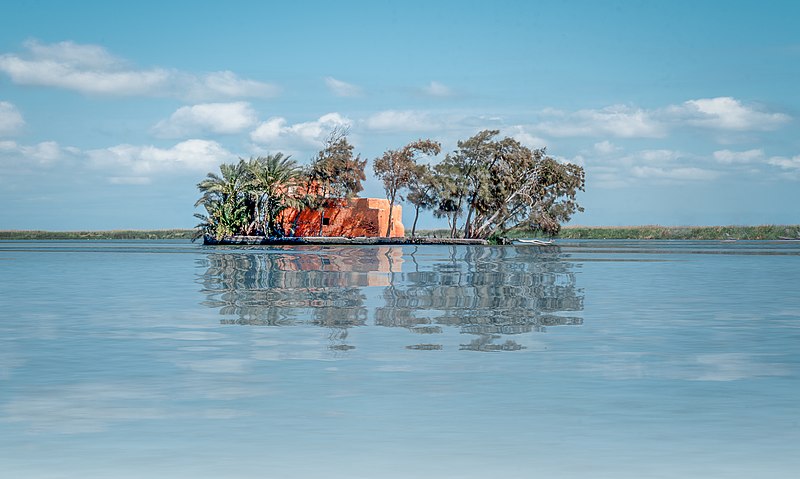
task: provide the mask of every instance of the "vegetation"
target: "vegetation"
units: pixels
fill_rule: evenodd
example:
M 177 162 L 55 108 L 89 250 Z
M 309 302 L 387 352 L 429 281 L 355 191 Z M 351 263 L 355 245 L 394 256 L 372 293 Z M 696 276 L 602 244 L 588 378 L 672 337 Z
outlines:
M 563 239 L 629 239 L 652 240 L 777 240 L 784 238 L 800 238 L 800 225 L 719 226 L 691 226 L 685 227 L 652 225 L 648 226 L 605 227 L 563 226 L 557 237 Z M 125 230 L 103 231 L 74 231 L 8 230 L 0 231 L 0 240 L 137 240 L 190 239 L 195 236 L 195 229 L 169 229 L 167 230 Z M 505 235 L 510 238 L 546 237 L 540 230 L 512 229 Z M 449 229 L 417 231 L 419 237 L 447 237 L 450 233 Z
M 393 208 L 397 199 L 404 200 L 400 190 L 410 188 L 412 184 L 419 190 L 429 169 L 417 164 L 418 155 L 438 155 L 442 149 L 440 144 L 428 139 L 410 143 L 398 150 L 388 150 L 381 157 L 374 160 L 373 165 L 375 176 L 382 180 L 389 202 L 389 211 L 388 224 L 385 236 L 390 237 L 393 217 Z M 420 206 L 417 206 L 412 236 L 415 229 Z M 421 206 L 422 198 L 418 195 L 415 197 Z
M 411 237 L 416 236 L 416 227 L 421 209 L 432 209 L 436 207 L 438 202 L 437 189 L 437 181 L 430 166 L 424 164 L 416 165 L 416 169 L 410 180 L 408 186 L 408 193 L 406 198 L 415 208 L 415 213 L 411 231 Z
M 348 129 L 337 128 L 332 131 L 327 140 L 324 147 L 313 160 L 306 176 L 307 205 L 321 211 L 319 230 L 321 236 L 324 223 L 324 209 L 334 202 L 339 202 L 353 197 L 363 190 L 362 181 L 366 179 L 364 171 L 366 164 L 366 160 L 361 160 L 360 155 L 354 156 L 354 148 L 347 140 Z
M 353 154 L 353 147 L 346 138 L 347 131 L 336 129 L 330 136 L 324 148 L 318 154 L 307 169 L 303 170 L 293 159 L 280 153 L 246 160 L 240 159 L 238 163 L 220 165 L 220 174 L 210 173 L 197 185 L 202 195 L 194 206 L 204 206 L 207 214 L 194 214 L 200 221 L 197 237 L 206 234 L 219 238 L 236 234 L 281 237 L 285 232 L 280 220 L 281 213 L 288 208 L 300 209 L 313 208 L 323 210 L 332 201 L 350 198 L 363 189 L 361 182 L 365 179 L 364 170 L 366 162 Z
M 647 226 L 602 227 L 566 226 L 559 231 L 558 238 L 567 239 L 628 239 L 651 240 L 775 240 L 789 238 L 800 238 L 800 225 L 769 225 L 747 226 L 665 226 L 651 225 Z M 506 237 L 513 238 L 521 238 L 541 236 L 541 231 L 517 229 L 509 232 Z
M 584 189 L 584 171 L 580 166 L 560 163 L 547 155 L 544 149 L 531 150 L 509 137 L 498 139 L 499 130 L 485 130 L 465 141 L 458 141 L 458 148 L 433 167 L 418 163 L 420 155 L 432 156 L 441 153 L 441 145 L 429 139 L 412 142 L 397 150 L 388 150 L 373 162 L 374 173 L 383 183 L 390 204 L 386 237 L 391 235 L 393 208 L 397 201 L 409 200 L 416 208 L 411 234 L 415 235 L 420 209 L 431 209 L 436 217 L 448 218 L 450 237 L 489 238 L 503 235 L 512 228 L 529 228 L 552 235 L 558 233 L 561 223 L 568 221 L 574 212 L 583 210 L 575 201 L 576 193 Z M 205 206 L 206 214 L 195 214 L 201 221 L 198 235 L 208 234 L 218 238 L 238 234 L 278 237 L 285 233 L 280 220 L 281 212 L 288 208 L 300 210 L 310 208 L 320 211 L 319 231 L 322 236 L 326 208 L 356 196 L 363 188 L 365 161 L 355 154 L 347 138 L 348 130 L 337 128 L 332 131 L 323 147 L 303 172 L 293 160 L 280 154 L 221 165 L 219 174 L 211 173 L 197 185 L 202 195 L 194 206 Z
M 465 141 L 458 142 L 458 148 L 433 168 L 431 183 L 437 196 L 436 216 L 448 218 L 451 237 L 488 238 L 505 235 L 510 229 L 523 227 L 553 235 L 558 233 L 561 223 L 569 220 L 575 211 L 584 211 L 575 200 L 576 192 L 584 190 L 585 181 L 583 167 L 571 164 L 562 164 L 547 155 L 545 149 L 531 150 L 512 138 L 495 139 L 499 130 L 485 130 Z M 458 221 L 463 217 L 463 223 L 459 228 Z
M 0 240 L 138 240 L 191 239 L 196 235 L 195 230 L 187 229 L 168 229 L 166 230 L 124 230 L 102 231 L 53 231 L 31 230 L 26 231 L 14 230 L 10 230 L 0 231 Z

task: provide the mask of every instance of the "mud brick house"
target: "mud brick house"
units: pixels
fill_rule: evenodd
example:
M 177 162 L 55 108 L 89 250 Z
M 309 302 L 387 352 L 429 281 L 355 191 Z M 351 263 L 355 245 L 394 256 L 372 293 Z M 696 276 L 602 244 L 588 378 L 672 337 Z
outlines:
M 389 220 L 389 203 L 388 199 L 372 198 L 355 198 L 347 200 L 334 200 L 322 211 L 310 209 L 298 210 L 290 209 L 283 211 L 281 219 L 285 234 L 289 236 L 305 237 L 312 236 L 374 237 L 385 236 Z M 402 221 L 402 209 L 400 205 L 394 205 L 392 215 L 392 226 L 389 237 L 403 237 L 405 233 Z

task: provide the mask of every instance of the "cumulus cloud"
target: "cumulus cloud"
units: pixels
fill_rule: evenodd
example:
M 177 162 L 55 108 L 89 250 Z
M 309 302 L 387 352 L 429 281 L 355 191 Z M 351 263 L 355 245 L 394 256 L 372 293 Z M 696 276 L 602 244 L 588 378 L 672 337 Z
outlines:
M 769 165 L 777 166 L 783 169 L 788 170 L 800 170 L 800 154 L 791 158 L 779 156 L 773 157 L 768 160 Z
M 94 166 L 111 170 L 118 174 L 113 176 L 117 182 L 138 183 L 144 183 L 147 176 L 154 173 L 177 171 L 191 171 L 206 172 L 215 168 L 222 162 L 235 160 L 236 156 L 226 150 L 218 142 L 198 139 L 191 139 L 177 144 L 169 148 L 160 148 L 153 146 L 141 146 L 124 144 L 102 149 L 88 151 L 87 155 Z
M 15 106 L 11 103 L 3 101 L 0 101 L 0 135 L 4 136 L 13 134 L 19 131 L 22 126 L 24 126 L 25 122 L 22 116 Z
M 719 178 L 723 173 L 717 170 L 695 166 L 703 158 L 676 150 L 664 149 L 651 149 L 632 152 L 623 156 L 609 156 L 597 163 L 589 165 L 587 176 L 587 181 L 591 181 L 592 185 L 604 188 L 617 188 L 644 181 L 668 181 L 674 183 L 683 183 L 701 181 L 710 181 Z M 601 145 L 600 150 L 609 151 L 608 145 Z
M 745 131 L 752 130 L 772 130 L 788 122 L 791 118 L 787 114 L 764 112 L 759 106 L 747 105 L 734 98 L 728 97 L 717 97 L 705 99 L 689 100 L 678 106 L 672 106 L 667 109 L 667 113 L 692 126 L 723 130 Z
M 561 137 L 588 136 L 610 136 L 624 138 L 657 138 L 665 136 L 667 132 L 666 125 L 659 121 L 652 112 L 643 109 L 622 105 L 614 105 L 601 109 L 586 109 L 573 112 L 566 112 L 549 108 L 540 113 L 544 120 L 535 125 L 536 129 L 552 136 Z
M 743 164 L 755 162 L 763 159 L 765 153 L 760 149 L 753 149 L 745 151 L 733 151 L 725 149 L 727 150 L 720 150 L 713 152 L 713 158 L 718 162 L 724 164 Z
M 621 148 L 615 145 L 611 141 L 605 140 L 601 142 L 594 143 L 593 148 L 594 152 L 601 155 L 608 155 L 620 150 Z
M 324 115 L 314 121 L 289 124 L 284 117 L 273 117 L 260 124 L 250 135 L 251 141 L 261 144 L 286 144 L 290 145 L 299 142 L 309 145 L 317 145 L 324 141 L 334 128 L 348 128 L 353 124 L 349 119 L 337 113 L 333 112 Z
M 395 131 L 426 131 L 438 129 L 437 122 L 433 120 L 430 114 L 423 112 L 411 110 L 385 110 L 372 115 L 366 119 L 365 124 L 367 128 L 372 130 Z
M 199 98 L 210 97 L 223 97 L 230 98 L 253 97 L 271 97 L 277 95 L 280 89 L 277 86 L 270 84 L 253 80 L 240 78 L 234 73 L 230 71 L 219 71 L 210 73 L 197 77 L 190 77 L 190 80 L 193 84 L 190 96 Z
M 648 166 L 636 166 L 631 169 L 631 173 L 638 178 L 661 179 L 665 180 L 692 181 L 704 181 L 716 179 L 719 175 L 719 172 L 693 167 L 686 167 L 668 168 Z
M 114 56 L 101 46 L 80 44 L 68 41 L 52 44 L 43 44 L 35 40 L 24 43 L 26 54 L 0 54 L 0 72 L 7 74 L 16 84 L 56 87 L 88 94 L 165 96 L 199 98 L 269 96 L 276 93 L 277 88 L 270 84 L 238 78 L 234 73 L 227 71 L 197 75 L 164 68 L 136 69 L 123 60 Z
M 429 96 L 436 97 L 446 97 L 453 96 L 454 92 L 450 88 L 443 84 L 436 81 L 432 81 L 427 85 L 420 90 L 425 94 Z
M 24 165 L 29 165 L 48 166 L 53 164 L 64 158 L 68 155 L 76 154 L 78 150 L 68 147 L 63 149 L 57 142 L 51 141 L 47 141 L 32 145 L 22 145 L 12 141 L 0 141 L 0 159 L 7 163 L 12 163 Z
M 676 128 L 692 127 L 721 131 L 763 131 L 777 129 L 792 119 L 786 114 L 766 111 L 757 105 L 749 105 L 730 97 L 717 97 L 713 98 L 689 100 L 679 105 L 669 105 L 663 108 L 647 109 L 624 105 L 614 105 L 599 109 L 585 109 L 572 112 L 553 109 L 546 109 L 539 112 L 539 122 L 531 126 L 535 131 L 558 137 L 587 137 L 610 136 L 617 138 L 663 138 Z
M 546 147 L 548 142 L 544 139 L 530 133 L 522 126 L 518 125 L 511 128 L 510 136 L 528 148 L 537 149 Z
M 353 97 L 362 95 L 362 90 L 359 86 L 352 84 L 330 77 L 326 77 L 324 80 L 326 85 L 333 94 L 340 97 Z
M 248 102 L 235 102 L 233 103 L 207 103 L 181 107 L 172 114 L 169 119 L 163 120 L 156 124 L 153 129 L 158 136 L 173 138 L 208 132 L 219 134 L 231 134 L 238 133 L 251 127 L 257 122 L 257 115 Z

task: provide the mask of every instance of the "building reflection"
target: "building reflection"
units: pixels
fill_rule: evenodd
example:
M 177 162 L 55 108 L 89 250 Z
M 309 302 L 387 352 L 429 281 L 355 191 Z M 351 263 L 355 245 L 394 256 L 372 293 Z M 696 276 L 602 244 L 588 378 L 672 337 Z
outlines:
M 444 348 L 436 338 L 454 328 L 466 337 L 459 349 L 481 351 L 514 351 L 525 347 L 514 339 L 518 335 L 542 331 L 551 326 L 582 324 L 582 319 L 576 314 L 583 309 L 583 294 L 576 286 L 575 265 L 565 260 L 558 248 L 512 247 L 422 246 L 314 247 L 310 246 L 267 249 L 214 249 L 204 259 L 205 273 L 199 278 L 206 306 L 217 309 L 226 317 L 221 323 L 258 326 L 286 326 L 311 323 L 329 329 L 330 348 L 342 352 L 354 347 L 348 343 L 351 328 L 370 324 L 383 327 L 402 328 L 429 339 L 406 347 L 417 350 L 436 350 Z

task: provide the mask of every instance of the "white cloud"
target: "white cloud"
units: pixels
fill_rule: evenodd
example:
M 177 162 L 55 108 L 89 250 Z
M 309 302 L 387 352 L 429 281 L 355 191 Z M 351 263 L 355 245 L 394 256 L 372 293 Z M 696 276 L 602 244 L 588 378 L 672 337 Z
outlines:
M 604 141 L 593 144 L 593 149 L 595 153 L 602 155 L 608 155 L 620 150 L 621 148 L 615 145 L 608 140 L 604 140 Z
M 777 156 L 769 159 L 768 162 L 770 165 L 777 166 L 783 169 L 792 170 L 800 170 L 800 154 L 791 158 Z
M 712 129 L 742 131 L 753 130 L 772 130 L 791 120 L 787 114 L 765 112 L 756 106 L 745 105 L 737 99 L 729 97 L 717 97 L 713 98 L 692 100 L 684 102 L 681 106 L 672 106 L 667 108 L 667 113 L 690 125 Z
M 335 95 L 341 97 L 353 97 L 362 95 L 362 90 L 359 86 L 352 84 L 330 77 L 326 77 L 324 80 L 330 91 Z
M 289 124 L 284 117 L 273 117 L 260 124 L 250 135 L 252 141 L 259 144 L 288 145 L 294 145 L 298 140 L 306 144 L 319 145 L 325 140 L 334 128 L 349 128 L 353 122 L 338 113 L 334 112 L 321 116 L 318 120 L 293 124 Z
M 454 92 L 450 88 L 443 84 L 435 81 L 431 81 L 431 83 L 420 90 L 425 94 L 434 97 L 446 97 L 453 96 Z
M 571 112 L 554 109 L 545 109 L 539 113 L 540 121 L 532 126 L 535 131 L 558 137 L 586 137 L 609 136 L 620 138 L 663 138 L 673 129 L 684 127 L 697 127 L 723 131 L 756 131 L 773 130 L 790 121 L 791 117 L 782 113 L 767 112 L 755 105 L 747 105 L 734 98 L 728 97 L 713 98 L 689 100 L 679 105 L 669 105 L 663 108 L 647 109 L 624 105 L 614 105 L 599 109 L 585 109 Z
M 154 128 L 155 133 L 162 137 L 179 137 L 207 132 L 219 134 L 231 134 L 238 133 L 254 125 L 257 120 L 257 115 L 248 102 L 235 102 L 233 103 L 207 103 L 181 107 L 172 114 L 169 119 L 160 121 Z
M 196 139 L 181 142 L 170 148 L 160 148 L 153 146 L 119 145 L 108 148 L 88 151 L 87 155 L 95 166 L 109 169 L 117 173 L 109 178 L 117 178 L 117 182 L 126 181 L 143 183 L 144 179 L 130 180 L 130 178 L 143 178 L 152 173 L 188 170 L 193 171 L 207 172 L 217 167 L 220 163 L 235 160 L 236 156 L 226 150 L 218 142 Z
M 636 166 L 631 169 L 631 173 L 638 178 L 661 179 L 668 180 L 691 181 L 704 181 L 716 179 L 720 174 L 715 171 L 693 167 L 687 167 L 667 168 L 648 166 Z
M 253 80 L 239 78 L 236 74 L 230 71 L 211 72 L 195 80 L 194 89 L 191 96 L 200 98 L 207 97 L 222 97 L 231 98 L 254 97 L 271 97 L 276 96 L 279 92 L 279 88 L 274 85 Z
M 713 158 L 718 162 L 724 164 L 743 164 L 755 162 L 764 159 L 764 152 L 760 149 L 753 149 L 745 151 L 733 151 L 725 149 L 727 150 L 720 150 L 713 152 Z
M 685 156 L 678 151 L 665 149 L 659 149 L 655 150 L 641 150 L 636 156 L 637 159 L 646 163 L 663 165 L 674 162 Z
M 66 154 L 73 154 L 77 151 L 73 148 L 62 148 L 57 142 L 51 141 L 47 141 L 32 145 L 21 145 L 13 141 L 0 141 L 0 159 L 4 159 L 8 163 L 14 163 L 24 165 L 31 165 L 48 166 L 53 164 L 64 158 Z
M 546 147 L 548 143 L 545 139 L 534 135 L 526 131 L 526 129 L 522 126 L 518 125 L 511 128 L 511 132 L 509 136 L 513 138 L 528 148 L 537 149 Z
M 366 119 L 365 123 L 367 128 L 372 130 L 395 131 L 427 131 L 440 128 L 428 113 L 411 110 L 385 110 L 372 115 Z
M 0 135 L 10 135 L 16 133 L 25 123 L 25 122 L 22 116 L 15 106 L 11 103 L 3 101 L 0 101 Z
M 8 75 L 16 84 L 57 87 L 89 94 L 165 96 L 193 98 L 242 97 L 275 95 L 277 89 L 272 85 L 252 80 L 240 79 L 230 71 L 215 72 L 203 75 L 196 75 L 165 68 L 135 69 L 100 46 L 79 44 L 68 41 L 52 44 L 42 44 L 36 41 L 29 41 L 24 44 L 28 55 L 5 54 L 0 56 L 0 70 Z
M 641 109 L 623 105 L 613 105 L 602 109 L 585 109 L 570 113 L 552 109 L 542 110 L 541 115 L 547 119 L 535 125 L 536 129 L 550 135 L 560 137 L 585 136 L 611 136 L 623 138 L 658 138 L 666 135 L 666 126 L 655 118 L 652 112 Z

